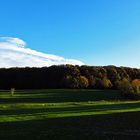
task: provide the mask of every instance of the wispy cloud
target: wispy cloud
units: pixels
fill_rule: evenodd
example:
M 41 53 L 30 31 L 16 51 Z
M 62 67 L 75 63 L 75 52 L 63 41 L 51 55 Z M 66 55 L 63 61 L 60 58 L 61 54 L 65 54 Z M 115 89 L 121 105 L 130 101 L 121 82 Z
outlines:
M 48 54 L 40 52 L 37 51 L 26 47 L 26 42 L 18 38 L 8 37 L 0 37 L 0 67 L 27 67 L 25 66 L 32 67 L 39 67 L 55 65 L 68 64 L 79 65 L 83 65 L 84 63 L 78 60 L 72 59 L 67 59 L 56 55 Z

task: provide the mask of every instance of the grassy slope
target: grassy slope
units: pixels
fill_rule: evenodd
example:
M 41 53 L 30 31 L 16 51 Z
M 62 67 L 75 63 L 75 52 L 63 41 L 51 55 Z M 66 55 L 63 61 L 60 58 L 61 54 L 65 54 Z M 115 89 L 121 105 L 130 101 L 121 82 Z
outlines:
M 7 91 L 1 91 L 0 96 L 0 139 L 15 139 L 15 137 L 19 139 L 43 139 L 47 138 L 52 139 L 94 139 L 121 139 L 125 138 L 130 139 L 139 138 L 140 126 L 140 111 L 140 101 L 121 101 L 123 100 L 120 96 L 118 91 L 113 91 L 105 90 L 107 91 L 99 90 L 38 90 L 34 91 L 28 90 L 30 91 L 18 91 L 12 98 Z

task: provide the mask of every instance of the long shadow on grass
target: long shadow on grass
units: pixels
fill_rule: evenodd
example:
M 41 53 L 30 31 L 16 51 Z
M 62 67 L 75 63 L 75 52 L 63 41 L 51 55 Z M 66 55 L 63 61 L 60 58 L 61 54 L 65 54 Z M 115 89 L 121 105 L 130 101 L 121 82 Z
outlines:
M 31 92 L 19 93 L 13 97 L 10 97 L 10 96 L 6 98 L 0 98 L 0 103 L 34 103 L 39 102 L 37 103 L 50 102 L 84 102 L 91 101 L 108 100 L 118 100 L 123 98 L 120 95 L 119 91 L 109 90 L 54 90 L 50 90 L 47 92 L 48 91 L 40 92 L 42 91 L 34 93 L 33 91 Z
M 140 103 L 124 103 L 122 104 L 111 104 L 95 105 L 85 105 L 87 106 L 81 105 L 76 105 L 72 107 L 65 107 L 49 108 L 50 107 L 44 108 L 46 107 L 42 108 L 19 108 L 15 106 L 15 108 L 13 107 L 9 108 L 11 109 L 5 110 L 0 110 L 0 115 L 20 115 L 24 114 L 25 116 L 25 113 L 28 117 L 28 115 L 33 116 L 38 114 L 43 115 L 43 113 L 48 113 L 52 114 L 50 113 L 57 114 L 63 114 L 61 115 L 69 113 L 69 117 L 70 115 L 70 113 L 82 113 L 81 116 L 84 113 L 89 112 L 89 114 L 92 112 L 97 113 L 109 111 L 114 111 L 114 113 L 117 109 L 118 111 L 125 110 L 137 110 L 135 109 L 140 108 Z
M 76 117 L 58 118 L 50 118 L 39 120 L 26 121 L 18 122 L 4 123 L 0 123 L 0 139 L 5 140 L 16 140 L 14 139 L 26 140 L 30 139 L 31 140 L 42 140 L 46 139 L 53 140 L 79 140 L 77 139 L 84 140 L 125 140 L 135 140 L 140 139 L 140 134 L 139 136 L 140 128 L 140 112 L 129 112 L 129 113 L 107 114 L 108 115 L 87 116 Z

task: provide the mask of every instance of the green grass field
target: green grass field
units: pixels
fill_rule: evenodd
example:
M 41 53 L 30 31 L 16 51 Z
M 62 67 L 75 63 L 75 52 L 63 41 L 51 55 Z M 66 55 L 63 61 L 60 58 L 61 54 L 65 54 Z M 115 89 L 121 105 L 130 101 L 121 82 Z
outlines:
M 13 97 L 11 96 L 9 91 L 0 91 L 0 140 L 5 140 L 16 139 L 23 140 L 21 139 L 40 140 L 48 139 L 51 140 L 78 140 L 83 139 L 96 140 L 100 139 L 103 140 L 140 139 L 140 101 L 132 101 L 124 100 L 120 95 L 119 91 L 111 90 L 51 90 L 31 90 L 17 91 Z

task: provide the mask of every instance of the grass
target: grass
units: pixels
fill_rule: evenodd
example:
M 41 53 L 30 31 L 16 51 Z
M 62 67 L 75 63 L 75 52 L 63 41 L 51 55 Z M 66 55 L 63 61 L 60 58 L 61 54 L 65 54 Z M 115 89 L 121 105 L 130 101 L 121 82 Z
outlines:
M 29 90 L 17 91 L 13 97 L 11 96 L 9 91 L 0 91 L 0 139 L 4 140 L 15 139 L 34 139 L 32 140 L 40 139 L 44 140 L 45 139 L 55 140 L 59 139 L 62 140 L 68 139 L 72 140 L 83 139 L 104 139 L 108 140 L 119 139 L 140 139 L 140 101 L 132 101 L 124 100 L 120 95 L 119 91 L 111 90 L 63 90 L 52 89 L 48 90 Z

